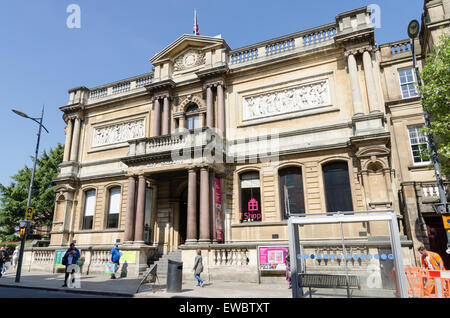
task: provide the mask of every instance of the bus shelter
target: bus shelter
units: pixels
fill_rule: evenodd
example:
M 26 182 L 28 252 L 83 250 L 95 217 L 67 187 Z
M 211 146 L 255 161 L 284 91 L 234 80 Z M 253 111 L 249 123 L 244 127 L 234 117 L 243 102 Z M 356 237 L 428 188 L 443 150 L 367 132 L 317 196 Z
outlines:
M 396 214 L 392 211 L 366 211 L 362 212 L 344 212 L 320 214 L 310 214 L 290 217 L 288 223 L 292 290 L 293 298 L 313 297 L 330 298 L 408 298 L 408 287 L 404 267 L 400 237 Z

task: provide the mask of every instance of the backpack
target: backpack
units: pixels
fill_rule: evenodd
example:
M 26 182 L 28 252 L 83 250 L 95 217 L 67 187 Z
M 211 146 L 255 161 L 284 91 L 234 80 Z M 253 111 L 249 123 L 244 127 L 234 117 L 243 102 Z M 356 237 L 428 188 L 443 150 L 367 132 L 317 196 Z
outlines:
M 68 257 L 67 253 L 62 259 L 61 264 L 63 265 L 67 265 Z

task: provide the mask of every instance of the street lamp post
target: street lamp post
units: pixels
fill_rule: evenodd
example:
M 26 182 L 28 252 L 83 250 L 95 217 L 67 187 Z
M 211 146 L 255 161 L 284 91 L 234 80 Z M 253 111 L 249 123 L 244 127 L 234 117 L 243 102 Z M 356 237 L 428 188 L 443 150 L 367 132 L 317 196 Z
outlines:
M 442 215 L 450 213 L 450 207 L 448 204 L 444 185 L 442 177 L 441 170 L 435 145 L 434 138 L 432 134 L 427 134 L 428 147 L 431 153 L 431 160 L 433 164 L 435 172 L 437 183 L 440 201 L 440 203 L 434 205 L 434 208 L 437 213 Z M 420 24 L 416 19 L 410 22 L 408 29 L 408 34 L 410 38 L 411 47 L 414 66 L 416 76 L 418 85 L 420 88 L 422 85 L 420 74 L 417 62 L 417 58 L 415 53 L 415 49 L 414 40 L 418 35 L 420 28 Z M 420 96 L 425 120 L 425 124 L 428 129 L 431 129 L 431 122 L 428 111 L 426 109 L 423 102 L 424 98 L 423 94 L 420 91 Z M 450 254 L 450 229 L 447 232 L 447 247 L 448 245 L 447 253 Z
M 44 106 L 43 104 L 41 116 L 40 118 L 33 118 L 18 110 L 13 110 L 13 112 L 22 117 L 30 119 L 38 123 L 39 127 L 37 142 L 35 151 L 34 164 L 31 178 L 30 182 L 27 202 L 27 206 L 31 205 L 32 190 L 34 179 L 39 149 L 40 138 L 42 129 L 43 127 L 49 134 L 49 131 L 42 124 L 44 113 Z M 23 256 L 26 239 L 27 233 L 29 229 L 31 222 L 29 221 L 21 221 L 21 226 L 25 225 L 26 229 L 24 234 L 22 237 L 17 269 L 16 274 L 15 282 L 18 283 L 20 282 L 21 271 L 23 260 Z

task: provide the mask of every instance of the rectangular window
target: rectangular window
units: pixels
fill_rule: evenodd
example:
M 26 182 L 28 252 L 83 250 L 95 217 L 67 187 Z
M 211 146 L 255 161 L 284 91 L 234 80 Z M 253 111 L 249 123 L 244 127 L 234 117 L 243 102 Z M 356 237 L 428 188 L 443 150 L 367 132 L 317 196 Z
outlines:
M 200 125 L 199 120 L 199 115 L 195 115 L 193 116 L 188 116 L 187 119 L 187 129 L 189 130 L 198 129 Z
M 118 224 L 120 211 L 120 209 L 121 187 L 116 187 L 111 189 L 110 188 L 109 195 L 108 213 L 107 222 L 107 228 L 118 228 Z
M 323 166 L 323 173 L 325 193 L 327 208 L 327 212 L 338 212 L 353 211 L 353 207 L 349 174 L 347 162 L 334 162 Z
M 260 181 L 258 173 L 247 173 L 241 175 L 241 206 L 242 218 L 241 222 L 258 222 L 262 221 L 261 203 L 260 186 Z
M 421 125 L 417 125 L 415 126 L 409 126 L 408 129 L 409 137 L 410 141 L 413 160 L 415 164 L 425 164 L 430 162 L 428 158 L 423 159 L 423 151 L 428 147 L 426 135 L 419 130 L 424 127 Z
M 93 227 L 93 220 L 95 209 L 96 190 L 90 190 L 86 192 L 85 193 L 85 201 L 83 223 L 82 229 L 85 230 L 91 230 Z
M 405 69 L 398 71 L 399 75 L 402 94 L 402 98 L 407 98 L 416 97 L 418 96 L 416 80 L 413 68 Z
M 279 171 L 279 177 L 281 208 L 283 219 L 289 219 L 291 214 L 304 214 L 305 212 L 303 185 L 302 172 L 301 168 L 295 167 L 290 167 Z

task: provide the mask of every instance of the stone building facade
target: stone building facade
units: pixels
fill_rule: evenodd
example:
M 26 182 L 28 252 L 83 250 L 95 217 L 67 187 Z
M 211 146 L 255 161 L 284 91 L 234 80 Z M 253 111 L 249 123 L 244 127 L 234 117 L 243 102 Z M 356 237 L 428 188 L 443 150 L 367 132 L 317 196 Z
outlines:
M 413 87 L 411 47 L 408 40 L 376 45 L 370 9 L 365 7 L 340 14 L 329 24 L 237 49 L 231 49 L 222 37 L 183 35 L 152 58 L 153 72 L 93 88 L 79 87 L 69 90 L 69 103 L 60 108 L 67 124 L 65 153 L 56 182 L 57 195 L 50 247 L 35 261 L 45 267 L 53 251 L 75 240 L 89 264 L 101 271 L 112 245 L 119 241 L 123 251 L 130 252 L 129 273 L 142 273 L 152 257 L 180 250 L 185 272 L 189 275 L 195 249 L 201 249 L 205 259 L 205 271 L 210 279 L 257 281 L 257 246 L 267 244 L 288 245 L 287 214 L 347 211 L 394 210 L 398 216 L 406 264 L 415 265 L 418 256 L 414 251 L 418 245 L 430 243 L 422 213 L 433 213 L 422 210 L 423 199 L 435 200 L 433 173 L 425 162 L 420 162 L 411 141 L 423 142 L 417 129 L 424 121 L 419 97 Z M 414 43 L 421 63 L 436 39 L 437 26 L 448 26 L 450 12 L 448 0 L 426 1 L 422 37 Z M 383 228 L 366 228 L 363 224 L 347 229 L 348 238 L 364 240 L 366 236 L 379 237 L 389 235 Z

